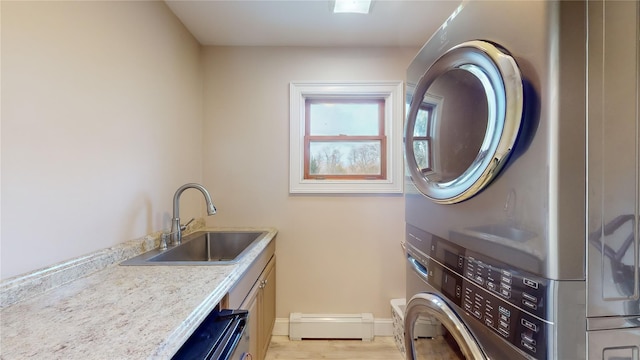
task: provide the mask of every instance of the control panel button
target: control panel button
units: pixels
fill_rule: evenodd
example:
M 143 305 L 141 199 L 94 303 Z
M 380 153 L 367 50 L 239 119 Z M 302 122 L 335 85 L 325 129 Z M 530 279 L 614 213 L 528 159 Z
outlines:
M 465 301 L 464 306 L 464 307 L 467 312 L 471 312 L 472 306 L 470 302 Z
M 538 289 L 539 285 L 537 281 L 531 280 L 527 278 L 523 278 L 523 284 L 534 289 Z
M 494 323 L 492 318 L 488 317 L 485 317 L 485 324 L 489 327 L 493 328 L 494 327 Z
M 530 330 L 531 330 L 534 332 L 538 332 L 538 328 L 539 329 L 537 325 L 525 319 L 521 319 L 521 324 Z
M 522 295 L 523 298 L 533 303 L 537 303 L 537 298 L 534 296 L 525 292 L 523 292 Z
M 486 299 L 485 305 L 486 311 L 491 312 L 493 312 L 494 306 L 493 308 L 492 299 L 488 298 L 490 299 Z
M 533 310 L 537 310 L 537 305 L 527 300 L 522 300 L 523 305 Z
M 511 296 L 511 295 L 510 291 L 507 290 L 503 288 L 500 291 L 500 295 L 504 297 L 505 298 L 509 299 Z
M 533 353 L 537 352 L 536 351 L 536 347 L 528 343 L 523 340 L 522 342 L 521 340 L 521 345 L 526 349 Z
M 535 339 L 534 339 L 528 335 L 523 333 L 521 336 L 522 340 L 523 341 L 528 343 L 534 346 L 537 344 Z
M 476 318 L 481 319 L 482 319 L 482 314 L 478 309 L 474 309 L 473 312 L 473 314 Z

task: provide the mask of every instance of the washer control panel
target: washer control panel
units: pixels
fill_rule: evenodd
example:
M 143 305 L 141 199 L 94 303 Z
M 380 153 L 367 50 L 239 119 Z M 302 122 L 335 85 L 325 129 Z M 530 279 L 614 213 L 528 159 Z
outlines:
M 464 260 L 464 265 L 463 274 L 466 279 L 473 282 L 478 286 L 486 289 L 507 301 L 537 316 L 545 318 L 545 304 L 544 300 L 547 287 L 548 280 L 516 270 L 507 268 L 505 265 L 493 259 L 467 251 L 466 257 Z
M 514 268 L 500 261 L 464 248 L 444 239 L 434 236 L 416 228 L 407 231 L 407 253 L 426 266 L 429 283 L 435 286 L 450 300 L 461 308 L 464 312 L 525 353 L 537 359 L 547 359 L 546 336 L 551 330 L 551 321 L 547 317 L 546 310 L 550 280 Z
M 521 309 L 510 304 L 492 294 L 481 290 L 474 284 L 467 281 L 463 284 L 464 292 L 461 306 L 466 313 L 472 316 L 499 335 L 523 351 L 537 359 L 546 359 L 546 332 L 549 331 L 545 322 L 538 318 L 529 314 Z

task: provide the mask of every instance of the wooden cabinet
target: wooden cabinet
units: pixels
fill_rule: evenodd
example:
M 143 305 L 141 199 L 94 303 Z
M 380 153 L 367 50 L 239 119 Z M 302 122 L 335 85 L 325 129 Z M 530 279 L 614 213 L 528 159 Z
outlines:
M 275 321 L 276 276 L 275 267 L 275 255 L 265 269 L 260 284 L 261 290 L 258 294 L 258 311 L 259 323 L 258 342 L 259 346 L 258 359 L 264 359 L 269 345 Z
M 253 360 L 264 360 L 269 344 L 275 321 L 276 275 L 275 238 L 255 260 L 228 294 L 227 300 L 224 306 L 228 308 L 249 310 L 249 333 L 250 351 Z
M 260 360 L 264 358 L 259 355 L 260 345 L 259 347 L 260 339 L 260 325 L 258 313 L 258 294 L 262 291 L 258 286 L 254 286 L 244 302 L 240 308 L 249 311 L 249 341 L 250 347 L 249 351 L 255 360 Z
M 261 360 L 265 357 L 269 344 L 275 320 L 275 289 L 276 285 L 275 278 L 275 256 L 273 256 L 252 288 L 239 309 L 244 309 L 249 311 L 249 327 L 250 351 L 256 360 Z

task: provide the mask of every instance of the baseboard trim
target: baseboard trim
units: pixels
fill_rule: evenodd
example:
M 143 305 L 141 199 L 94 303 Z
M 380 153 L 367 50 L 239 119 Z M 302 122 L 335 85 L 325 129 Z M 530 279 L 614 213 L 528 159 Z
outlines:
M 374 319 L 374 335 L 377 336 L 392 336 L 394 335 L 393 328 L 393 320 L 390 318 L 386 319 Z
M 288 336 L 289 334 L 289 319 L 287 318 L 276 318 L 273 330 L 272 335 L 279 336 Z
M 393 320 L 390 318 L 374 318 L 374 336 L 393 336 Z M 289 318 L 276 318 L 272 334 L 276 336 L 289 336 L 289 332 L 290 324 Z

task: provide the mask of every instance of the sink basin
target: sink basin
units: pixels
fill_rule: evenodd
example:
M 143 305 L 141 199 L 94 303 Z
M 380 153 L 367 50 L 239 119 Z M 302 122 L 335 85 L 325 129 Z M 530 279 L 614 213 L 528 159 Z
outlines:
M 260 240 L 267 232 L 251 231 L 199 231 L 184 237 L 180 245 L 170 247 L 166 250 L 155 249 L 121 263 L 121 265 L 218 265 L 231 264 L 236 262 Z

